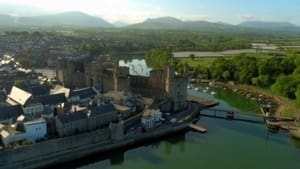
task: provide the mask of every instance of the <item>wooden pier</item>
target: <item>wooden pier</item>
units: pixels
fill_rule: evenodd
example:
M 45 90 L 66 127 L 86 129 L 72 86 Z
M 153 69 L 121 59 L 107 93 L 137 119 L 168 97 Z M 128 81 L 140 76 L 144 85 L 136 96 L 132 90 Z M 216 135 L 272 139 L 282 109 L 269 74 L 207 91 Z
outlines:
M 206 133 L 207 131 L 208 130 L 202 127 L 202 126 L 191 123 L 189 125 L 190 128 L 201 133 Z

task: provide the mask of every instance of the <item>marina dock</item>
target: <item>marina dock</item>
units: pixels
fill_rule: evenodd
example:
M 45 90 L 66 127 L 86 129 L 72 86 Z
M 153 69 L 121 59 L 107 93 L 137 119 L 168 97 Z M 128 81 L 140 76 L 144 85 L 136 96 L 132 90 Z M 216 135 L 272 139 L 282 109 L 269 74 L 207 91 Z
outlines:
M 208 130 L 203 127 L 202 126 L 190 123 L 189 126 L 190 128 L 201 133 L 206 133 L 207 131 Z

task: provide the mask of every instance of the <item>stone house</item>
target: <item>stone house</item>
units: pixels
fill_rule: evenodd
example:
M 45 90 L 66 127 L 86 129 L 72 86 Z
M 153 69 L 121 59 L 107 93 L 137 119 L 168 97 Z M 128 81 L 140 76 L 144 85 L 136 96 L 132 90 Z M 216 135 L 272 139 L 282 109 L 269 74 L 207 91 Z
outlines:
M 110 122 L 118 120 L 118 112 L 114 105 L 112 104 L 107 104 L 95 107 L 94 107 L 89 111 L 88 126 L 89 130 L 93 130 L 99 128 L 101 128 L 108 125 Z
M 78 111 L 80 112 L 68 113 L 64 114 L 60 114 L 57 116 L 55 116 L 55 126 L 57 134 L 61 137 L 74 135 L 78 133 L 84 132 L 88 130 L 87 117 L 87 115 L 85 111 Z

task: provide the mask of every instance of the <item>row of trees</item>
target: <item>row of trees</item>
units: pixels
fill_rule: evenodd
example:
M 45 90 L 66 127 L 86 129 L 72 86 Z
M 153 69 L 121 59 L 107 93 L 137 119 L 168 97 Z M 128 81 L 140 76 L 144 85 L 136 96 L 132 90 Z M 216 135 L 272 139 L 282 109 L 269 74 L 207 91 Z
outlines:
M 209 78 L 213 78 L 218 80 L 227 81 L 231 80 L 236 81 L 240 83 L 252 85 L 259 87 L 266 88 L 270 88 L 275 94 L 290 98 L 291 99 L 297 99 L 297 103 L 300 105 L 300 52 L 292 52 L 285 56 L 275 56 L 268 58 L 261 58 L 248 56 L 244 55 L 236 56 L 232 58 L 223 58 L 221 57 L 216 59 L 209 68 L 200 70 Z
M 159 49 L 154 49 L 149 51 L 146 55 L 146 59 L 147 65 L 153 68 L 157 69 L 161 69 L 165 66 L 172 61 L 172 53 L 170 47 L 169 49 L 165 48 L 157 48 Z

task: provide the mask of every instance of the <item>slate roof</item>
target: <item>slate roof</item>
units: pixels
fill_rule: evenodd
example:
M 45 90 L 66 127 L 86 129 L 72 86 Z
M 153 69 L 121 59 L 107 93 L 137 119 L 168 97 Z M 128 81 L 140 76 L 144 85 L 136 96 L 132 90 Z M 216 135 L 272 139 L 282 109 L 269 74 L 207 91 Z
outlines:
M 97 95 L 97 93 L 95 89 L 91 87 L 86 88 L 78 89 L 72 91 L 71 96 L 79 96 L 80 99 L 82 99 L 90 97 Z
M 102 114 L 111 112 L 116 111 L 117 111 L 117 110 L 113 104 L 104 104 L 106 105 L 96 106 L 98 107 L 93 107 L 91 110 L 91 116 Z
M 30 86 L 26 85 L 23 85 L 19 86 L 19 88 L 27 92 L 32 94 L 35 97 L 46 95 L 48 95 L 50 91 L 50 86 L 44 85 L 40 85 Z
M 60 122 L 64 124 L 76 121 L 85 119 L 86 117 L 87 119 L 87 115 L 86 115 L 85 111 L 80 111 L 78 112 L 71 113 L 65 114 L 59 114 L 57 117 L 57 118 Z
M 58 93 L 60 94 L 55 94 L 51 95 L 41 96 L 37 98 L 43 105 L 55 105 L 66 102 L 65 94 L 63 93 Z
M 64 93 L 66 98 L 69 98 L 71 91 L 69 88 L 62 87 L 60 86 L 56 86 L 52 91 L 51 89 L 51 94 L 55 94 Z
M 23 111 L 21 106 L 20 105 L 16 105 L 14 106 L 8 106 L 0 107 L 0 121 L 2 120 L 6 120 L 12 118 L 16 118 L 20 115 L 23 114 Z
M 45 85 L 43 86 L 35 86 L 31 87 L 31 92 L 33 96 L 37 96 L 48 95 L 50 91 L 50 87 L 49 86 L 45 86 Z

